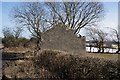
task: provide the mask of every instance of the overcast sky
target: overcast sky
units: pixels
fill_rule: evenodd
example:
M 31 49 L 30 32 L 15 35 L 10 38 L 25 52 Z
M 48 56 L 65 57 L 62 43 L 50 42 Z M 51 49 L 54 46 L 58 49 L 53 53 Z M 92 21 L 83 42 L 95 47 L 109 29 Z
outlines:
M 116 28 L 117 30 L 118 20 L 118 2 L 103 2 L 105 10 L 105 16 L 103 20 L 101 21 L 100 26 L 103 27 L 109 27 Z M 3 37 L 2 30 L 2 28 L 6 26 L 10 27 L 14 27 L 15 25 L 15 24 L 12 20 L 11 16 L 13 7 L 18 6 L 16 5 L 20 5 L 20 3 L 18 2 L 4 2 L 0 3 L 0 12 L 1 10 L 0 18 L 1 16 L 0 21 L 2 24 L 0 24 L 0 37 Z M 28 37 L 29 37 L 28 33 L 26 30 L 23 34 L 23 36 Z

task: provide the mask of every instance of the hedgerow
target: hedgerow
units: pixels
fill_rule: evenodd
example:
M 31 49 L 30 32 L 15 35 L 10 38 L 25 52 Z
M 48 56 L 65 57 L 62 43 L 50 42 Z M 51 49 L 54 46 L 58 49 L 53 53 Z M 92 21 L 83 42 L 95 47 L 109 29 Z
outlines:
M 78 55 L 67 54 L 62 52 L 59 52 L 50 50 L 46 50 L 42 52 L 41 52 L 35 57 L 34 62 L 37 67 L 37 69 L 45 67 L 43 68 L 48 71 L 53 74 L 54 74 L 53 79 L 55 78 L 63 80 L 119 80 L 120 72 L 119 74 L 120 69 L 119 64 L 120 66 L 120 62 L 109 60 L 101 59 L 97 58 L 85 57 Z

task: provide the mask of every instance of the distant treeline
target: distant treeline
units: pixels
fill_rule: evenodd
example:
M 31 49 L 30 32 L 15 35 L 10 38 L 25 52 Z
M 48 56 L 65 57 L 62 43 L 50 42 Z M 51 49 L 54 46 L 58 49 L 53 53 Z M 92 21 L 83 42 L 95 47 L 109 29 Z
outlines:
M 5 45 L 3 46 L 7 48 L 12 47 L 29 47 L 33 44 L 37 42 L 36 41 L 35 38 L 32 38 L 28 39 L 24 37 L 21 37 L 16 39 L 15 37 L 11 36 L 7 37 L 2 38 L 2 44 Z

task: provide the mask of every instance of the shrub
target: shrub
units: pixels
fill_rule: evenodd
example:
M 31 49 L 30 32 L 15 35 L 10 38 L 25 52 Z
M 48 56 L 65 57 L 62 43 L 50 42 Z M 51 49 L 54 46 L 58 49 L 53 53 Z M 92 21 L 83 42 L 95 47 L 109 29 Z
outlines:
M 36 56 L 34 60 L 36 66 L 37 64 L 38 68 L 42 68 L 43 67 L 48 71 L 54 74 L 55 76 L 55 78 L 59 78 L 63 80 L 118 80 L 119 78 L 118 70 L 120 69 L 118 66 L 120 63 L 120 62 L 117 62 L 109 60 L 105 60 L 97 58 L 85 57 L 81 57 L 77 55 L 68 54 L 64 54 L 63 52 L 52 51 L 50 50 L 46 50 L 42 52 L 37 56 Z
M 28 47 L 29 42 L 28 44 L 29 41 L 30 40 L 23 37 L 17 38 L 17 39 L 13 36 L 11 36 L 9 37 L 2 38 L 2 42 L 4 46 L 8 48 L 9 47 L 20 47 L 18 46 L 23 47 Z

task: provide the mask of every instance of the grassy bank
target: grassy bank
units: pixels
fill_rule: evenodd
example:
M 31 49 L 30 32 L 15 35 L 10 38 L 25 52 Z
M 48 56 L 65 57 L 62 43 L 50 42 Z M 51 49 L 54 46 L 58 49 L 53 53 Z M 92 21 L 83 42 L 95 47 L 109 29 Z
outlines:
M 100 54 L 102 53 L 86 53 L 85 55 L 90 57 L 97 58 L 103 58 L 109 60 L 119 60 L 120 56 L 120 54 L 111 54 L 107 53 L 109 54 L 105 53 Z

